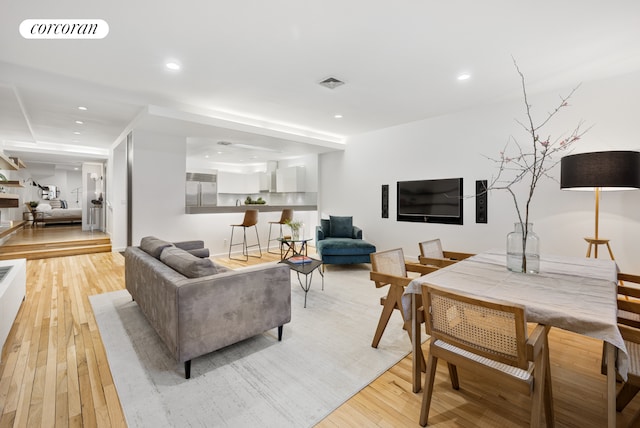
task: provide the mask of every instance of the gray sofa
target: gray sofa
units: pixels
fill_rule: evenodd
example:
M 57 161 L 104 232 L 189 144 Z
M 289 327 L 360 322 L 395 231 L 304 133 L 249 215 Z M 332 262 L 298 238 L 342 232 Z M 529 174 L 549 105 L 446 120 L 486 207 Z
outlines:
M 215 264 L 209 259 L 196 256 L 207 254 L 202 247 L 202 241 L 190 241 L 173 244 L 153 237 L 144 237 L 139 247 L 128 247 L 125 251 L 125 276 L 126 288 L 176 360 L 184 365 L 186 379 L 190 377 L 191 359 L 214 351 L 277 327 L 279 341 L 282 337 L 283 325 L 291 320 L 291 296 L 290 269 L 285 265 L 264 265 L 243 269 L 231 270 Z

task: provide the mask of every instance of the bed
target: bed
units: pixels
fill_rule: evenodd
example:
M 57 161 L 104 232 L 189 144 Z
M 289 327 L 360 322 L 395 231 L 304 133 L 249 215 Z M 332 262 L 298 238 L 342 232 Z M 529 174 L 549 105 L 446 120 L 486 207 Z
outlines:
M 34 209 L 37 213 L 37 223 L 82 223 L 82 208 L 69 208 L 65 201 L 57 200 L 44 200 L 39 202 L 38 206 Z

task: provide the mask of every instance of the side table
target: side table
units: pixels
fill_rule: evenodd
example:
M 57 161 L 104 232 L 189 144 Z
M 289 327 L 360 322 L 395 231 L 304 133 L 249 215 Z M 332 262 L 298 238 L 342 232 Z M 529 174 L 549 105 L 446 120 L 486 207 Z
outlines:
M 294 239 L 290 238 L 276 238 L 280 243 L 280 250 L 281 260 L 282 260 L 299 255 L 307 256 L 307 242 L 314 240 L 311 238 Z
M 304 308 L 306 308 L 307 294 L 311 286 L 313 275 L 313 273 L 317 268 L 322 278 L 322 290 L 324 290 L 324 276 L 322 270 L 318 269 L 322 264 L 323 261 L 304 256 L 295 256 L 290 258 L 281 260 L 279 263 L 285 263 L 291 270 L 296 272 L 301 287 L 305 293 Z M 291 260 L 295 257 L 304 257 L 304 262 L 295 262 Z M 303 285 L 300 277 L 301 274 L 305 276 L 305 281 Z

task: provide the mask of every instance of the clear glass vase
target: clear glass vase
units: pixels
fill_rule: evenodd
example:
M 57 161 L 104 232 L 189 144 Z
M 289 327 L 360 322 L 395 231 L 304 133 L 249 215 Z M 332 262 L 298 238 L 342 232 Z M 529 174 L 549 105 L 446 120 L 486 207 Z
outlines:
M 533 232 L 533 224 L 528 222 L 525 228 L 523 223 L 514 223 L 514 230 L 507 235 L 507 267 L 510 271 L 528 273 L 539 273 L 540 257 L 539 246 L 540 244 L 538 235 Z

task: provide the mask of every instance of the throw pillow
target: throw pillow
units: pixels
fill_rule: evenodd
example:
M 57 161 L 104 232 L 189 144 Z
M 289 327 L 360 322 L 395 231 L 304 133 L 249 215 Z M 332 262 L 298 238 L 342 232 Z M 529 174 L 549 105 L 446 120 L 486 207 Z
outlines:
M 324 236 L 321 236 L 321 239 L 323 239 L 331 236 L 330 224 L 330 220 L 328 219 L 321 219 L 320 222 L 321 222 L 321 226 L 322 232 Z
M 160 260 L 168 266 L 185 276 L 189 278 L 197 278 L 205 276 L 217 274 L 218 272 L 213 262 L 207 258 L 199 258 L 191 254 L 186 251 L 176 247 L 167 247 L 161 252 Z
M 191 254 L 197 257 L 202 258 L 207 258 L 210 256 L 210 252 L 208 248 L 198 248 L 194 249 L 187 249 L 186 251 Z
M 168 247 L 173 246 L 173 244 L 169 242 L 161 240 L 153 236 L 148 236 L 141 239 L 140 248 L 141 249 L 156 259 L 160 259 L 161 254 L 164 249 Z
M 350 216 L 346 217 L 346 216 L 341 217 L 339 216 L 330 216 L 330 225 L 331 237 L 352 238 L 352 217 Z
M 37 207 L 36 206 L 36 210 L 41 211 L 51 211 L 52 208 L 50 204 L 46 203 L 39 203 Z
M 49 201 L 49 205 L 50 203 L 52 209 L 60 209 L 62 206 L 61 201 L 58 199 L 52 199 Z

